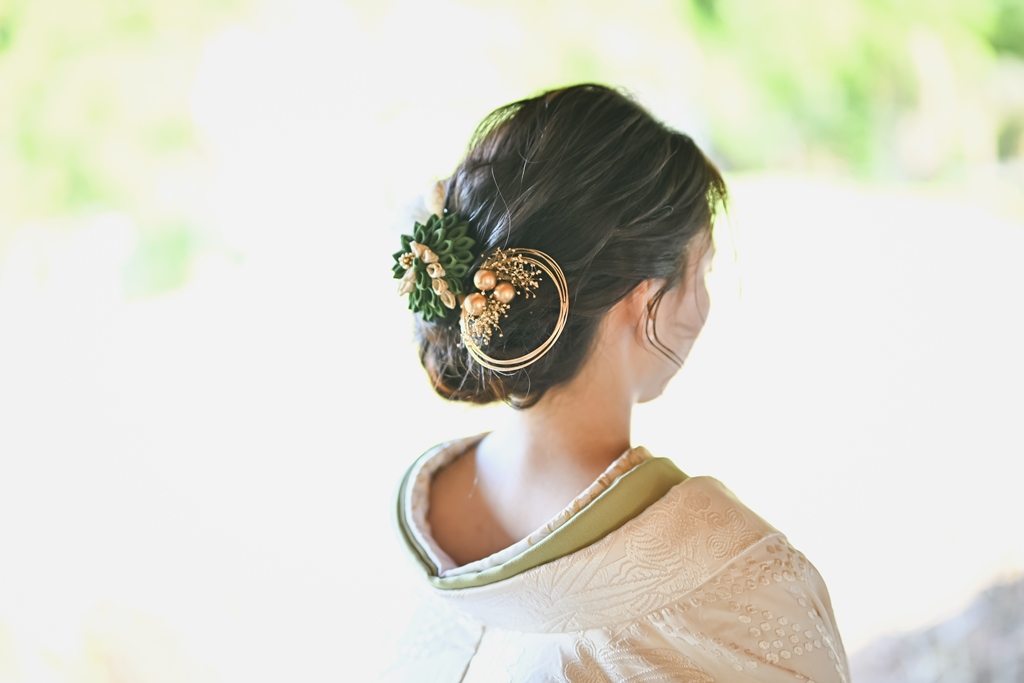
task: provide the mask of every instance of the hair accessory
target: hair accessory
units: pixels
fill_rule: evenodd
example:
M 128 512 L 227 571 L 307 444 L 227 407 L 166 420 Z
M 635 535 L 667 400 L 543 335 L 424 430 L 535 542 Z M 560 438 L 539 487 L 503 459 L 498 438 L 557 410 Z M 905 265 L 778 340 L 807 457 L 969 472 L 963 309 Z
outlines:
M 448 309 L 455 309 L 457 302 L 456 296 L 463 293 L 463 281 L 473 260 L 474 240 L 467 235 L 468 223 L 459 219 L 455 213 L 443 217 L 431 214 L 424 225 L 415 221 L 413 235 L 401 235 L 402 250 L 393 255 L 396 263 L 393 267 L 394 277 L 402 280 L 398 291 L 399 295 L 409 294 L 409 309 L 422 314 L 424 320 L 429 321 L 445 317 Z
M 557 340 L 564 328 L 568 313 L 568 289 L 564 273 L 555 261 L 545 253 L 531 249 L 514 248 L 510 249 L 497 249 L 484 262 L 473 278 L 474 284 L 479 291 L 468 295 L 463 299 L 461 320 L 462 340 L 470 354 L 480 365 L 496 371 L 511 372 L 527 367 L 547 353 Z M 496 359 L 484 353 L 480 348 L 488 345 L 496 332 L 501 337 L 500 319 L 507 316 L 513 300 L 518 296 L 525 298 L 536 298 L 536 291 L 542 281 L 541 273 L 546 274 L 555 285 L 559 299 L 559 316 L 553 331 L 544 343 L 532 351 L 519 357 L 510 359 Z

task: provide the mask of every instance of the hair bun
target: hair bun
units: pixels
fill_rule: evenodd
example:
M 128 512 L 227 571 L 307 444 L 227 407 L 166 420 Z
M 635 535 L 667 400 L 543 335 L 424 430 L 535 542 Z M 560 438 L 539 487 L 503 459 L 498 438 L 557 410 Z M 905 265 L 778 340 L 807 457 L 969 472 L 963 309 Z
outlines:
M 586 360 L 604 315 L 642 281 L 660 278 L 665 284 L 653 301 L 684 280 L 688 249 L 696 237 L 709 235 L 716 206 L 727 197 L 723 178 L 688 136 L 663 126 L 634 101 L 612 89 L 597 85 L 578 85 L 507 105 L 490 114 L 476 131 L 464 160 L 434 196 L 444 215 L 416 225 L 395 256 L 394 274 L 409 295 L 409 307 L 417 312 L 417 340 L 422 363 L 438 394 L 447 399 L 487 404 L 501 399 L 521 408 L 534 404 L 551 388 L 573 379 Z M 516 254 L 544 280 L 535 288 L 499 272 L 495 260 L 502 254 Z M 471 243 L 468 261 L 464 257 L 464 237 Z M 417 248 L 414 243 L 427 247 L 437 260 Z M 449 247 L 461 254 L 451 261 Z M 480 271 L 495 272 L 494 282 Z

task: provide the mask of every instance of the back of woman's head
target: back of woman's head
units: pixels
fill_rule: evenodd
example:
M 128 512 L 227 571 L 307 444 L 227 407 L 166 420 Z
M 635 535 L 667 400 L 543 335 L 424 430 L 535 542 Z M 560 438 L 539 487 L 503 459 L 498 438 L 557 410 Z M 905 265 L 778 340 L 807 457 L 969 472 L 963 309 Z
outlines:
M 579 85 L 500 107 L 485 119 L 477 131 L 464 160 L 445 184 L 444 210 L 468 222 L 477 258 L 470 268 L 470 278 L 495 248 L 532 248 L 548 254 L 562 268 L 568 285 L 569 313 L 562 334 L 550 350 L 530 366 L 507 374 L 477 364 L 462 343 L 458 309 L 430 322 L 418 316 L 417 333 L 421 360 L 437 392 L 447 399 L 483 403 L 504 400 L 523 408 L 533 404 L 548 390 L 573 378 L 587 358 L 600 322 L 609 309 L 647 279 L 665 280 L 663 292 L 683 282 L 689 249 L 709 236 L 716 207 L 725 200 L 726 188 L 720 175 L 688 136 L 663 126 L 638 104 L 614 90 L 599 85 Z M 543 344 L 559 321 L 558 289 L 547 282 L 538 288 L 536 298 L 517 298 L 483 352 L 494 359 L 521 357 Z M 655 295 L 649 313 L 653 314 L 660 297 Z

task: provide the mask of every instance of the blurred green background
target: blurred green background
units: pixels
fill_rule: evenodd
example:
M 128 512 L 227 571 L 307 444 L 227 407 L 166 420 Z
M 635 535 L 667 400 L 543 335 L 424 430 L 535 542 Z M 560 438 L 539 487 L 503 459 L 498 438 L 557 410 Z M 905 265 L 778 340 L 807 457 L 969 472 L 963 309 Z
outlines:
M 957 613 L 976 590 L 1024 571 L 1024 548 L 1004 534 L 1024 510 L 1005 467 L 1023 454 L 1022 272 L 1016 256 L 1024 249 L 1024 5 L 1015 0 L 695 0 L 684 2 L 382 0 L 99 0 L 89 3 L 0 0 L 0 556 L 0 681 L 357 680 L 387 661 L 388 609 L 400 609 L 404 570 L 388 524 L 392 487 L 408 461 L 438 441 L 482 430 L 501 418 L 501 409 L 469 410 L 433 398 L 417 365 L 404 303 L 394 298 L 388 260 L 428 184 L 453 169 L 478 121 L 500 104 L 573 82 L 594 81 L 625 87 L 664 121 L 691 134 L 725 172 L 735 199 L 718 231 L 714 316 L 667 396 L 637 411 L 635 439 L 692 472 L 716 475 L 810 556 L 827 579 L 850 652 L 885 634 L 922 628 Z
M 669 110 L 700 137 L 727 171 L 773 170 L 887 183 L 974 183 L 1004 190 L 993 194 L 1019 212 L 1024 129 L 1021 84 L 1024 53 L 1024 7 L 1012 0 L 834 0 L 829 2 L 696 0 L 640 4 L 627 12 L 617 3 L 520 3 L 514 10 L 494 3 L 344 3 L 336 20 L 361 46 L 333 45 L 340 63 L 324 64 L 324 89 L 360 87 L 358 106 L 364 117 L 386 126 L 420 106 L 460 107 L 477 117 L 500 101 L 523 96 L 547 86 L 588 80 L 611 81 L 653 94 L 651 106 L 673 101 Z M 73 5 L 45 0 L 5 0 L 0 12 L 0 255 L 31 225 L 65 231 L 100 214 L 117 213 L 132 223 L 133 251 L 123 267 L 123 289 L 127 296 L 142 296 L 181 287 L 200 252 L 221 247 L 203 199 L 206 166 L 200 125 L 190 108 L 196 79 L 211 40 L 232 25 L 289 8 L 250 0 L 219 2 L 122 0 Z M 409 85 L 416 77 L 434 85 L 433 91 Z

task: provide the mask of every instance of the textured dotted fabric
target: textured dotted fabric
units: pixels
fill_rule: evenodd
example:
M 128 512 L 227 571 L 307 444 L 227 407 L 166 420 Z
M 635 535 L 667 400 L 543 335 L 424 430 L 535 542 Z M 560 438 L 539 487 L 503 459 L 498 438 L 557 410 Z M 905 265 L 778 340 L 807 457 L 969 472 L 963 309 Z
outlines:
M 556 681 L 573 682 L 618 681 L 786 681 L 849 682 L 847 661 L 824 582 L 814 567 L 781 533 L 742 504 L 723 484 L 707 476 L 684 481 L 630 522 L 586 548 L 499 582 L 467 589 L 435 590 L 424 580 L 421 601 L 410 609 L 410 618 L 384 681 Z

